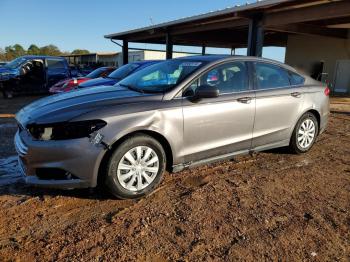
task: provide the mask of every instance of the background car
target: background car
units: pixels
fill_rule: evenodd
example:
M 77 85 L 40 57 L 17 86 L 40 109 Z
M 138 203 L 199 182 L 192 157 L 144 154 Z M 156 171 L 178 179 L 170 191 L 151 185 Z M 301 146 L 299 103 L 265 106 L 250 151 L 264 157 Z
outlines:
M 72 76 L 66 59 L 62 57 L 48 56 L 23 56 L 15 59 L 0 68 L 0 85 L 4 98 L 10 98 L 17 94 L 32 94 L 49 93 L 49 87 L 61 80 Z
M 115 70 L 115 67 L 100 67 L 84 77 L 72 78 L 68 78 L 58 82 L 50 88 L 50 93 L 54 94 L 56 93 L 60 93 L 70 91 L 77 87 L 80 84 L 89 80 L 97 78 L 103 78 L 107 76 L 113 71 Z
M 117 83 L 121 80 L 130 75 L 140 70 L 149 66 L 160 62 L 160 60 L 145 60 L 147 61 L 142 61 L 134 62 L 124 65 L 120 67 L 105 77 L 101 77 L 87 81 L 83 83 L 78 85 L 79 88 L 83 88 L 95 86 L 99 86 L 104 85 L 111 86 Z

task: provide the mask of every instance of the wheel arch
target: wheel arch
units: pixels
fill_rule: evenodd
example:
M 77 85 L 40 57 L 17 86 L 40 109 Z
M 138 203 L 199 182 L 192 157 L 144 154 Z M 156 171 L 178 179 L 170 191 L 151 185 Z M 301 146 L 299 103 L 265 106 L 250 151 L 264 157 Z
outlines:
M 97 185 L 101 185 L 101 182 L 103 182 L 106 171 L 105 169 L 107 165 L 107 163 L 112 154 L 121 143 L 133 136 L 140 135 L 148 135 L 158 141 L 162 146 L 165 152 L 166 158 L 166 169 L 167 171 L 171 171 L 173 164 L 173 155 L 172 148 L 168 140 L 161 134 L 155 131 L 149 130 L 138 130 L 129 133 L 121 137 L 110 145 L 110 149 L 106 151 L 104 155 L 103 156 L 98 169 L 97 180 Z
M 320 130 L 320 126 L 321 116 L 319 112 L 315 109 L 310 109 L 303 113 L 303 115 L 306 113 L 312 113 L 316 118 L 318 126 L 318 132 L 317 136 L 319 134 Z
M 315 116 L 319 127 L 318 129 L 318 133 L 317 135 L 319 134 L 320 130 L 320 124 L 321 116 L 319 112 L 314 108 L 310 108 L 306 110 L 305 110 L 295 122 L 292 129 L 291 129 L 289 141 L 291 141 L 293 132 L 296 127 L 296 126 L 301 118 L 302 118 L 303 115 L 307 113 L 311 113 Z

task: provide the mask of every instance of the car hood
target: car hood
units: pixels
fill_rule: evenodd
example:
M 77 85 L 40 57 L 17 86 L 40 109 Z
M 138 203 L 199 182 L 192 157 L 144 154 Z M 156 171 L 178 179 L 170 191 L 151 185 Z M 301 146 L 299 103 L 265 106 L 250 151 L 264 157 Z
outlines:
M 134 91 L 118 86 L 102 86 L 104 87 L 88 88 L 50 96 L 36 101 L 21 109 L 16 115 L 16 120 L 24 127 L 32 123 L 42 124 L 69 121 L 86 113 L 96 110 L 113 106 L 134 103 L 138 103 L 146 101 L 158 101 L 162 99 L 162 95 L 145 94 Z
M 83 83 L 79 84 L 78 88 L 83 88 L 96 86 L 107 85 L 105 86 L 113 85 L 117 83 L 117 80 L 116 80 L 112 78 L 104 78 L 100 77 L 98 78 L 89 80 Z
M 12 69 L 5 67 L 0 67 L 0 74 L 7 73 L 11 74 L 15 74 L 17 73 L 17 69 Z

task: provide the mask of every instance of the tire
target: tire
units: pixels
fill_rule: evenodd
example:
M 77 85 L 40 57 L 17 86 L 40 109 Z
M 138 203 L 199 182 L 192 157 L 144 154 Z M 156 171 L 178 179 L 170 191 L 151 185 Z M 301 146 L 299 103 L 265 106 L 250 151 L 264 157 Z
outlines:
M 161 181 L 166 165 L 166 156 L 163 148 L 159 142 L 150 136 L 141 134 L 129 138 L 119 145 L 112 154 L 107 164 L 106 173 L 105 184 L 111 193 L 119 199 L 130 199 L 139 198 L 150 193 Z
M 297 154 L 301 154 L 306 152 L 309 151 L 315 142 L 317 138 L 319 128 L 317 119 L 316 119 L 315 115 L 310 112 L 307 112 L 300 118 L 295 127 L 292 134 L 289 147 L 292 152 Z
M 4 90 L 3 93 L 3 98 L 5 99 L 9 99 L 13 98 L 13 93 L 10 91 L 8 91 Z

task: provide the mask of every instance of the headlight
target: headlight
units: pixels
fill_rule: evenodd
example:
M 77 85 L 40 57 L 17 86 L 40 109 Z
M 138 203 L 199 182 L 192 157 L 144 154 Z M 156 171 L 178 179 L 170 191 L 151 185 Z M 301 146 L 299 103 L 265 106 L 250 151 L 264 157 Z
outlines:
M 102 120 L 87 120 L 89 121 L 67 122 L 40 125 L 36 124 L 31 124 L 27 127 L 29 131 L 34 138 L 38 140 L 62 140 L 75 139 L 80 138 L 87 137 L 94 132 L 104 127 L 107 123 Z

